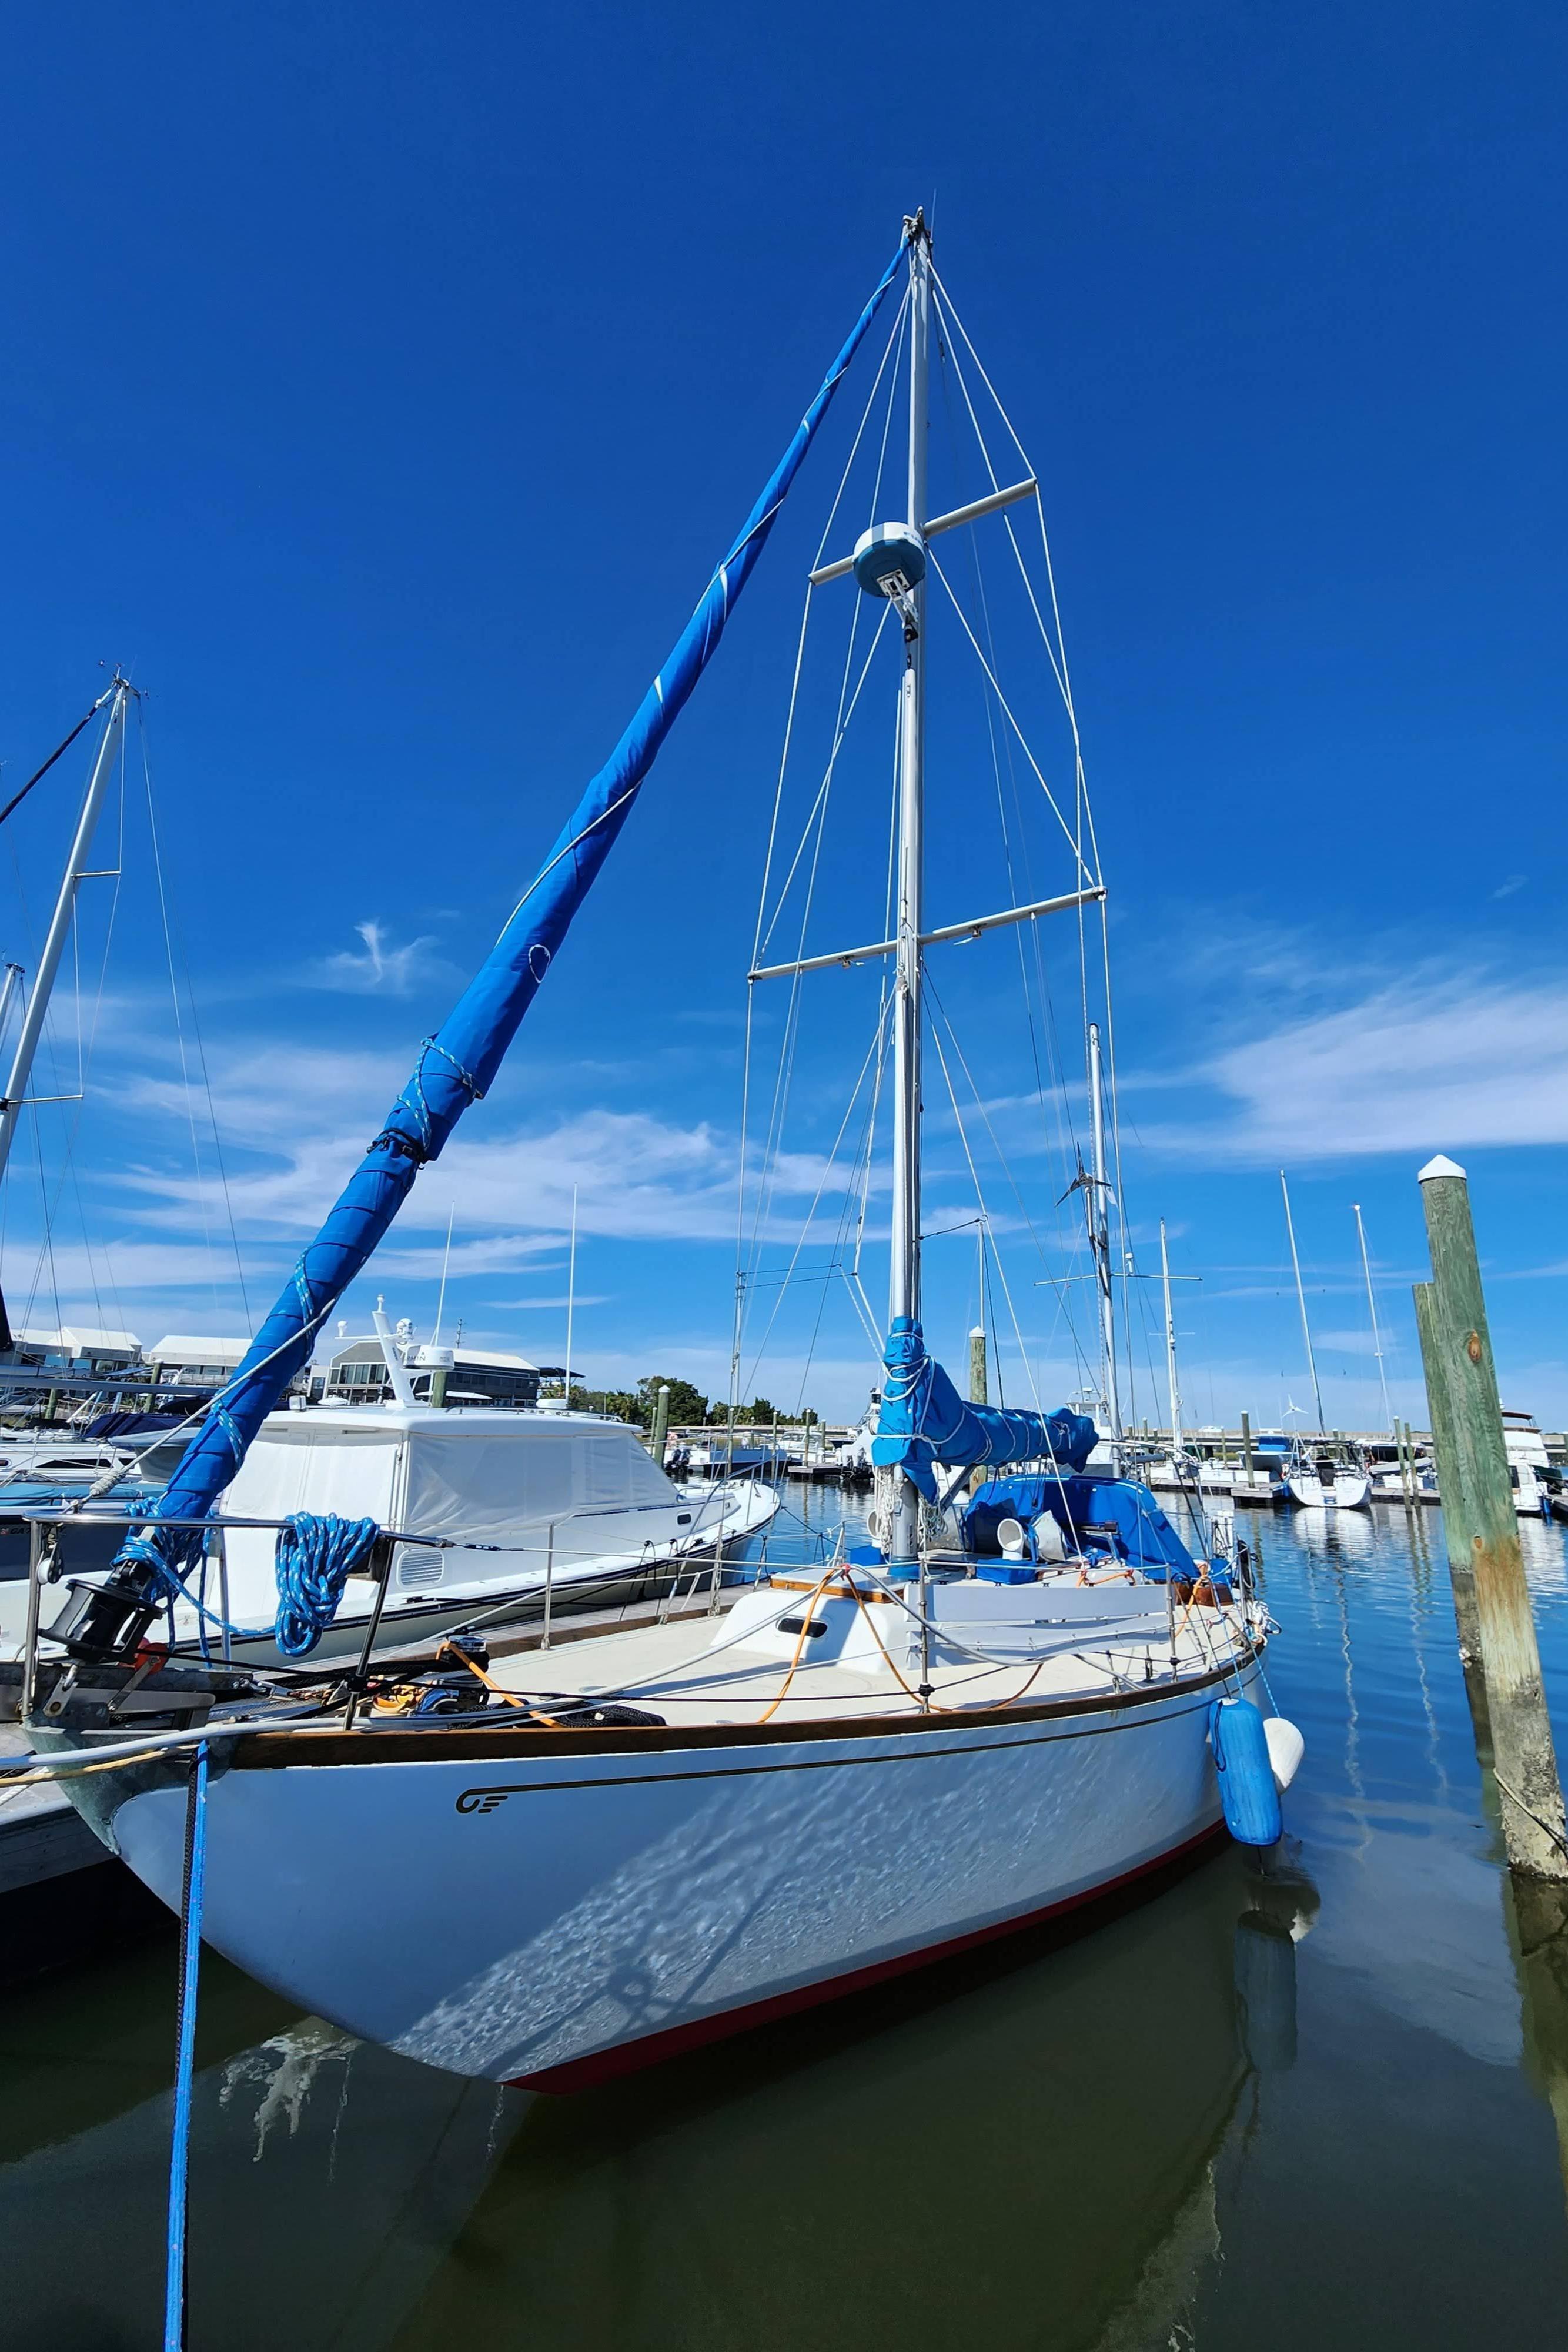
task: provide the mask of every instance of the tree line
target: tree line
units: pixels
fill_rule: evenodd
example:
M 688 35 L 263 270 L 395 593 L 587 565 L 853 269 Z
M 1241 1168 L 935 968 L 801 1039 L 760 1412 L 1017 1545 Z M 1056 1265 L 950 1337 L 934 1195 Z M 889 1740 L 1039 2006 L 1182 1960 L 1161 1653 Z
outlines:
M 725 1426 L 730 1418 L 727 1400 L 711 1401 L 690 1381 L 672 1376 L 653 1374 L 640 1379 L 634 1391 L 595 1391 L 574 1384 L 568 1402 L 572 1409 L 604 1413 L 648 1429 L 653 1425 L 657 1393 L 662 1385 L 670 1388 L 668 1426 Z M 816 1423 L 821 1418 L 813 1408 L 790 1409 L 779 1407 L 760 1395 L 748 1403 L 737 1405 L 735 1418 L 738 1424 L 799 1426 Z M 540 1392 L 560 1394 L 559 1382 Z

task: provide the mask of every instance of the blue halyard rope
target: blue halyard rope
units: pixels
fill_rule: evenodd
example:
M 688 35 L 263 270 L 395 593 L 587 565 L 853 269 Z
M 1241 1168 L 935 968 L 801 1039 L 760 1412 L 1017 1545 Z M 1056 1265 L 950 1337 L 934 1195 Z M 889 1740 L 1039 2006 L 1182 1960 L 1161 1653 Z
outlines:
M 287 1518 L 278 1535 L 275 1559 L 278 1602 L 274 1639 L 284 1657 L 308 1655 L 337 1612 L 347 1578 L 368 1555 L 381 1532 L 374 1518 L 347 1520 L 337 1516 L 298 1513 Z
M 164 2352 L 184 2352 L 186 2338 L 186 2263 L 189 2166 L 195 2028 L 204 1880 L 205 1806 L 209 1752 L 204 1740 L 196 1748 L 187 1808 L 181 1935 L 176 2062 L 168 2211 Z
M 297 1512 L 285 1521 L 276 1539 L 275 1571 L 278 1600 L 274 1627 L 249 1630 L 232 1623 L 208 1606 L 204 1595 L 193 1593 L 175 1562 L 193 1567 L 202 1549 L 202 1529 L 160 1528 L 129 1536 L 117 1559 L 146 1567 L 156 1580 L 155 1598 L 169 1612 L 171 1647 L 174 1644 L 173 1610 L 182 1601 L 196 1612 L 202 1640 L 207 1623 L 243 1640 L 274 1639 L 284 1657 L 308 1656 L 338 1612 L 347 1578 L 367 1557 L 381 1533 L 377 1521 Z M 166 1555 L 164 1545 L 176 1555 L 173 1560 Z

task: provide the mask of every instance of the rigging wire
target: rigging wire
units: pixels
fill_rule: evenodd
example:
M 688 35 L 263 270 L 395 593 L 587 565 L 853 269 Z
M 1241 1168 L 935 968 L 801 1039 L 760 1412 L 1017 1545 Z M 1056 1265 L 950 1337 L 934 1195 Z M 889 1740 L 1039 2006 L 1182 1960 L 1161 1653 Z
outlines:
M 31 1316 L 47 1262 L 57 1331 L 61 1323 L 54 1237 L 67 1180 L 78 1184 L 77 1152 L 89 1078 L 94 1061 L 123 875 L 125 747 L 122 734 L 120 749 L 120 839 L 116 866 L 101 877 L 114 880 L 89 1033 L 85 1046 L 81 1035 L 81 998 L 78 928 L 73 919 L 72 940 L 78 1087 L 73 1097 L 60 1087 L 52 1019 L 46 1024 L 38 1050 L 47 1062 L 62 1115 L 69 1108 L 59 1172 L 51 1201 L 45 1170 L 42 1101 L 36 1097 L 28 1101 L 43 1208 L 43 1232 L 23 1320 Z M 89 1278 L 97 1298 L 97 1278 L 83 1217 L 83 1232 Z
M 112 686 L 95 700 L 69 733 L 20 789 L 0 810 L 0 824 L 4 824 L 36 786 L 76 740 L 116 690 Z
M 748 983 L 744 1043 L 737 1205 L 737 1252 L 729 1421 L 733 1430 L 744 1335 L 747 1272 L 755 1273 L 761 1235 L 775 1185 L 768 1175 L 758 1188 L 749 1252 L 746 1241 L 746 1181 L 755 1037 L 754 983 Z M 811 813 L 808 814 L 800 843 L 779 893 L 772 922 L 764 929 L 781 805 L 794 735 L 812 591 L 808 581 L 758 903 L 750 969 L 757 970 L 765 940 L 772 936 L 810 831 Z M 908 288 L 893 324 L 818 545 L 819 562 L 841 504 L 884 375 L 888 375 L 888 395 L 873 495 L 873 510 L 883 476 L 909 308 Z M 803 954 L 826 823 L 828 798 L 838 757 L 888 615 L 884 608 L 847 709 L 845 704 L 860 618 L 858 597 L 852 608 L 831 751 L 816 803 L 820 814 L 800 926 L 800 955 Z M 798 1037 L 802 975 L 792 975 L 762 1158 L 764 1171 L 771 1171 L 786 1110 Z
M 1001 515 L 1040 633 L 1057 679 L 1072 735 L 1075 773 L 1076 855 L 1083 861 L 1082 833 L 1087 830 L 1090 857 L 1097 882 L 1103 878 L 1092 803 L 1088 789 L 1043 501 L 1037 487 L 1034 497 L 1054 634 L 1046 627 L 1009 513 Z M 1124 1266 L 1128 1254 L 1113 1017 L 1112 1006 L 1107 915 L 1103 899 L 1098 908 L 1113 1165 L 1115 1170 L 1116 1226 Z M 933 266 L 938 311 L 950 330 L 956 328 L 1023 465 L 1038 484 L 1037 473 L 947 291 Z M 956 351 L 952 364 L 995 488 L 999 487 Z M 1086 1034 L 1089 1001 L 1085 909 L 1078 909 L 1081 979 Z
M 179 1051 L 198 1187 L 203 1189 L 193 1104 L 186 1061 L 174 935 L 166 896 L 150 762 L 150 751 L 144 718 L 139 704 L 137 712 L 151 845 Z M 195 1055 L 206 1104 L 220 1187 L 236 1271 L 236 1278 L 247 1335 L 252 1328 L 240 1244 L 222 1148 L 216 1108 L 187 960 L 182 951 L 179 961 L 184 965 L 184 982 L 194 1037 Z M 211 1240 L 203 1199 L 204 1233 L 211 1263 Z M 213 1290 L 214 1308 L 218 1306 L 214 1276 Z

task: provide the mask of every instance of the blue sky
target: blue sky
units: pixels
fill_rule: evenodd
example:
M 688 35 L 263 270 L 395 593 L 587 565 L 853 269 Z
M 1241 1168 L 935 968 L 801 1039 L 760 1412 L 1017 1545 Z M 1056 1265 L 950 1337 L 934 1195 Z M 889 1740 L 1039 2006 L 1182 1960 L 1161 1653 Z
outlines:
M 661 660 L 917 200 L 935 205 L 938 264 L 1041 478 L 1111 905 L 1128 1216 L 1141 1266 L 1169 1221 L 1192 1416 L 1307 1402 L 1275 1171 L 1289 1166 L 1331 1423 L 1378 1417 L 1350 1202 L 1365 1212 L 1398 1407 L 1423 1419 L 1407 1287 L 1423 1268 L 1416 1168 L 1440 1148 L 1469 1167 L 1506 1397 L 1563 1425 L 1568 971 L 1556 909 L 1563 884 L 1563 18 L 1545 6 L 1068 6 L 984 12 L 410 8 L 151 6 L 135 22 L 100 5 L 13 27 L 4 101 L 11 193 L 0 756 L 19 781 L 120 660 L 141 683 L 183 1016 L 176 1030 L 134 743 L 124 877 L 105 961 L 109 883 L 83 911 L 81 1021 L 95 1035 L 86 1102 L 43 1112 L 44 1184 L 25 1149 L 5 1203 L 5 1286 L 16 1313 L 198 1331 L 244 1327 L 229 1212 L 252 1311 L 271 1293 Z M 559 1360 L 571 1187 L 581 1204 L 576 1360 L 596 1382 L 674 1370 L 726 1384 L 746 971 L 807 568 L 870 374 L 850 387 L 727 639 L 489 1099 L 431 1172 L 364 1292 L 429 1326 L 448 1207 L 457 1202 L 451 1306 L 470 1332 Z M 937 981 L 1017 1182 L 993 1217 L 1032 1377 L 1054 1402 L 1078 1378 L 1049 1278 L 1082 1273 L 1027 1105 L 1030 1047 L 1009 998 L 1017 950 L 959 950 Z M 933 918 L 998 903 L 985 714 L 952 631 L 933 651 Z M 869 981 L 825 975 L 807 991 L 771 1265 L 786 1249 L 865 1047 Z M 872 1373 L 841 1285 L 793 1286 L 753 1384 L 850 1411 Z M 878 936 L 885 728 L 835 802 L 812 941 Z M 75 753 L 0 843 L 5 952 L 30 962 L 83 772 Z M 927 1323 L 951 1356 L 977 1307 L 973 1235 L 931 1244 Z M 968 1215 L 956 1130 L 935 1105 L 933 1201 Z M 1046 943 L 1071 1057 L 1074 942 Z M 78 1012 L 65 1007 L 50 1088 L 74 1086 Z M 865 1278 L 879 1308 L 884 1276 L 873 1188 Z M 1040 887 L 1071 887 L 1039 833 Z

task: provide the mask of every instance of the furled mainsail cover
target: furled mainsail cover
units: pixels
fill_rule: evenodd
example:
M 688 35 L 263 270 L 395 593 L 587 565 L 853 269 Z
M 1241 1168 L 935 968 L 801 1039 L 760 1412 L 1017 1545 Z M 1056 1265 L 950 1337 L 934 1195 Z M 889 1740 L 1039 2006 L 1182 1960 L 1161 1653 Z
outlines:
M 608 761 L 591 783 L 548 860 L 449 1019 L 422 1048 L 414 1072 L 229 1383 L 217 1398 L 157 1506 L 156 1516 L 177 1519 L 203 1518 L 232 1477 L 257 1428 L 306 1361 L 318 1328 L 387 1232 L 421 1165 L 437 1156 L 464 1109 L 486 1092 L 628 813 L 664 740 L 707 664 L 820 423 L 904 256 L 900 245 L 730 550 L 715 572 L 682 636 Z M 170 1529 L 159 1547 L 172 1559 L 189 1550 Z
M 956 1468 L 1045 1459 L 1065 1473 L 1082 1471 L 1098 1438 L 1092 1421 L 1063 1409 L 1049 1415 L 966 1402 L 944 1370 L 927 1354 L 920 1322 L 903 1317 L 894 1318 L 884 1349 L 885 1380 L 872 1451 L 875 1465 L 900 1467 L 927 1499 L 936 1500 L 936 1465 Z

